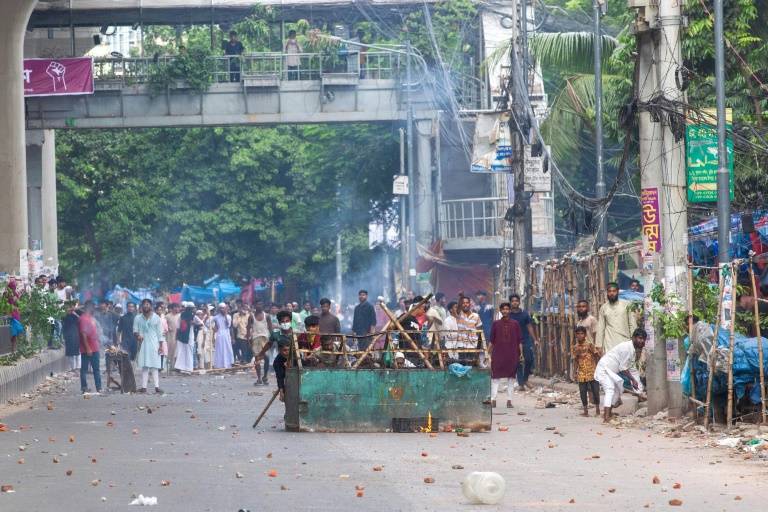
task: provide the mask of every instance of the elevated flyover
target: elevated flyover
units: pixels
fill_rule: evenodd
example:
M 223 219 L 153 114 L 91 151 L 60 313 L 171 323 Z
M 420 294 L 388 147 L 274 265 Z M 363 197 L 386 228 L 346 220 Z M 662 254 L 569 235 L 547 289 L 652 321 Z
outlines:
M 340 9 L 364 19 L 371 15 L 379 19 L 399 19 L 401 13 L 421 8 L 425 0 L 212 0 L 44 0 L 37 3 L 29 24 L 30 28 L 40 28 L 115 25 L 150 24 L 206 24 L 238 21 L 258 6 L 279 9 L 280 18 L 285 21 L 298 19 L 338 21 Z M 426 0 L 429 5 L 451 0 Z
M 278 53 L 264 53 L 234 57 L 208 57 L 212 82 L 205 90 L 197 91 L 183 80 L 157 84 L 158 74 L 173 63 L 173 59 L 108 59 L 94 61 L 95 91 L 93 95 L 73 96 L 31 97 L 26 99 L 26 129 L 183 127 L 187 126 L 304 124 L 344 122 L 389 122 L 406 119 L 406 94 L 402 85 L 400 56 L 385 52 L 369 52 L 362 67 L 328 69 L 321 54 L 298 54 L 301 66 L 289 70 L 285 65 L 285 55 Z M 416 119 L 433 118 L 440 107 L 438 99 L 427 89 L 414 87 L 411 97 Z M 479 81 L 472 87 L 462 88 L 462 98 L 468 108 L 473 107 L 479 91 Z M 232 71 L 233 59 L 238 59 L 239 71 Z

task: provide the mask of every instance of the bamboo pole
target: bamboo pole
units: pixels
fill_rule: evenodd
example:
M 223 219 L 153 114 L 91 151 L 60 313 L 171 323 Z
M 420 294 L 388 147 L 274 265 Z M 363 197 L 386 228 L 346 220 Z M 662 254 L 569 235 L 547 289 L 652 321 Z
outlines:
M 480 338 L 482 350 L 481 354 L 485 354 L 485 364 L 487 368 L 491 368 L 491 353 L 489 352 L 487 343 L 484 337 L 481 334 Z M 442 347 L 440 353 L 442 356 Z
M 431 363 L 418 346 L 402 326 L 397 318 L 395 318 L 393 314 L 386 305 L 382 304 L 382 309 L 388 317 L 394 324 L 400 332 L 402 336 L 404 336 L 406 340 L 419 355 L 424 362 L 426 367 L 430 369 L 434 369 Z
M 689 347 L 692 342 L 693 326 L 693 276 L 691 266 L 688 264 L 687 271 L 687 280 L 688 284 L 687 289 L 688 328 Z M 691 382 L 691 397 L 696 398 L 695 375 L 695 363 L 694 359 L 689 357 L 690 362 Z M 694 406 L 694 415 L 697 420 L 698 418 L 698 406 Z
M 719 283 L 717 316 L 715 322 L 714 339 L 709 354 L 707 355 L 708 367 L 708 373 L 705 409 L 704 428 L 709 429 L 712 388 L 712 381 L 714 377 L 715 363 L 715 355 L 717 348 L 719 333 L 722 305 L 724 282 L 722 274 L 718 272 Z
M 736 305 L 736 264 L 732 261 L 730 266 L 732 278 L 731 299 L 731 319 L 729 333 L 728 375 L 727 424 L 728 431 L 732 428 L 733 414 L 733 354 L 735 342 Z
M 433 351 L 437 345 L 438 353 L 438 358 L 440 369 L 445 369 L 445 365 L 443 352 L 439 337 L 439 333 L 433 330 L 432 335 L 432 344 L 431 344 Z
M 347 344 L 346 335 L 342 335 L 341 342 L 341 347 L 342 355 L 344 362 L 345 368 L 349 368 L 350 367 L 350 363 L 348 357 L 348 349 Z
M 761 425 L 766 424 L 765 389 L 764 361 L 763 342 L 761 332 L 759 312 L 757 297 L 759 297 L 753 265 L 753 257 L 749 258 L 749 272 L 752 289 L 752 293 L 755 298 L 753 305 L 754 322 L 755 332 L 758 342 L 759 377 L 761 404 Z
M 565 275 L 564 269 L 561 265 L 558 270 L 558 289 L 560 300 L 560 305 L 558 313 L 559 329 L 559 345 L 560 349 L 559 354 L 559 369 L 558 373 L 565 374 L 567 377 L 568 372 L 567 367 L 566 360 L 564 356 L 567 342 L 566 337 L 567 335 L 565 325 L 566 318 Z
M 612 270 L 611 279 L 612 281 L 616 282 L 618 277 L 619 258 L 619 254 L 618 250 L 615 250 L 613 260 L 613 266 Z
M 575 327 L 577 320 L 576 315 L 576 305 L 579 299 L 576 292 L 574 267 L 572 263 L 568 263 L 568 282 L 570 301 L 570 312 L 568 322 L 569 331 L 568 335 L 569 343 L 567 349 L 567 359 L 570 360 L 570 354 L 575 342 Z M 572 365 L 569 365 L 569 376 L 572 381 L 576 378 L 576 373 Z
M 297 337 L 295 333 L 292 333 L 292 337 L 293 349 L 295 353 L 295 359 L 297 366 L 300 370 L 303 369 L 303 366 L 301 358 L 301 354 L 298 343 Z

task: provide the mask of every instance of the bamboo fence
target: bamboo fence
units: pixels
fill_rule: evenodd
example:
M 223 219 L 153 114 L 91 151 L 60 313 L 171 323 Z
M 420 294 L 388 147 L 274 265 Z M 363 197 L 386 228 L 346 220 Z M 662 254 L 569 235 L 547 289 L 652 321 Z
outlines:
M 617 279 L 621 261 L 626 258 L 635 258 L 639 263 L 642 246 L 638 241 L 619 245 L 586 255 L 567 255 L 560 259 L 533 263 L 529 270 L 530 290 L 527 307 L 529 312 L 537 317 L 537 328 L 540 342 L 536 349 L 536 373 L 541 376 L 550 377 L 557 376 L 571 381 L 574 376 L 570 355 L 574 340 L 574 331 L 577 321 L 575 307 L 577 302 L 583 299 L 589 302 L 592 315 L 596 316 L 601 305 L 606 301 L 605 288 L 608 281 L 607 276 L 613 281 Z

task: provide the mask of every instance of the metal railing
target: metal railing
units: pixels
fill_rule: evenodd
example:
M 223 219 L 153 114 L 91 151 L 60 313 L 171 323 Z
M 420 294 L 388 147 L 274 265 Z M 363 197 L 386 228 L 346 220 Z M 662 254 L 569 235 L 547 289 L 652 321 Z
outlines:
M 508 198 L 493 197 L 495 198 L 477 198 L 443 201 L 440 207 L 440 235 L 443 240 L 462 239 L 473 239 L 499 237 L 504 235 L 504 217 L 508 204 Z
M 481 101 L 482 82 L 479 78 L 461 73 L 457 73 L 452 77 L 456 99 L 460 107 L 467 109 L 475 109 L 482 108 Z
M 252 78 L 276 78 L 280 80 L 320 80 L 324 74 L 333 74 L 357 76 L 362 79 L 394 79 L 398 77 L 402 62 L 400 55 L 384 52 L 369 52 L 340 55 L 336 53 L 306 53 L 286 54 L 278 52 L 267 52 L 235 56 L 213 56 L 205 58 L 214 83 L 237 82 Z M 129 85 L 149 82 L 153 73 L 160 72 L 162 68 L 173 64 L 179 58 L 174 56 L 149 58 L 106 58 L 94 60 L 94 77 L 96 81 L 106 82 L 113 81 Z

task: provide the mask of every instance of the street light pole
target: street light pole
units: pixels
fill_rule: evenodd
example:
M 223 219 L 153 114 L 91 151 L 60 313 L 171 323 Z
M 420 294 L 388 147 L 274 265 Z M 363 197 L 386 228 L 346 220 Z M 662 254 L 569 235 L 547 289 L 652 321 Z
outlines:
M 724 58 L 723 0 L 714 0 L 714 32 L 716 97 L 718 153 L 717 188 L 718 242 L 718 260 L 720 264 L 730 262 L 730 178 L 728 169 L 726 139 L 725 77 Z
M 407 55 L 406 56 L 406 97 L 407 119 L 406 125 L 407 153 L 408 193 L 408 280 L 410 291 L 416 292 L 416 277 L 415 273 L 416 253 L 415 218 L 415 188 L 413 154 L 413 140 L 414 136 L 413 131 L 413 113 L 411 93 L 412 75 L 412 67 L 411 58 L 412 50 L 410 40 L 406 42 Z
M 604 13 L 604 5 L 603 0 L 593 0 L 594 32 L 594 41 L 595 119 L 596 176 L 595 194 L 598 199 L 603 199 L 606 195 L 606 187 L 604 174 L 603 153 L 602 95 L 602 51 L 601 18 Z M 605 247 L 607 240 L 607 209 L 599 222 L 596 234 L 596 248 Z

